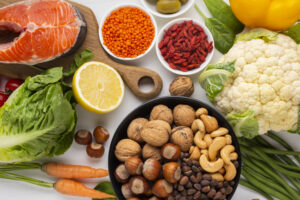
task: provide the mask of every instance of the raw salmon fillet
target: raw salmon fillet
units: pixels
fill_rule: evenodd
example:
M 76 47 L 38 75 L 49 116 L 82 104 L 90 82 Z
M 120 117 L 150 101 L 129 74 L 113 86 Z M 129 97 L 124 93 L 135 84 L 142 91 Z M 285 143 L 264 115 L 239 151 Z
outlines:
M 9 30 L 16 33 L 21 33 L 12 42 L 0 44 L 0 62 L 5 63 L 20 63 L 30 65 L 49 61 L 76 50 L 83 42 L 85 38 L 87 30 L 86 22 L 83 17 L 77 9 L 69 3 L 63 0 L 32 0 L 20 2 L 0 8 L 0 30 Z

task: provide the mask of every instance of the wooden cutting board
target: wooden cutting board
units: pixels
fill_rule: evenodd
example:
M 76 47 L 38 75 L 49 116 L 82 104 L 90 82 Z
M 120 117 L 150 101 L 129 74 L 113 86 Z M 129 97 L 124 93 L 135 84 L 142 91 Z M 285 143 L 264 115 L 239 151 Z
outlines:
M 82 50 L 87 49 L 91 50 L 95 54 L 93 60 L 103 62 L 115 68 L 120 74 L 127 85 L 136 96 L 144 99 L 148 99 L 156 97 L 161 91 L 163 83 L 161 77 L 155 72 L 149 69 L 144 68 L 140 67 L 130 66 L 121 64 L 114 61 L 108 56 L 102 47 L 100 41 L 98 33 L 99 28 L 97 20 L 93 12 L 90 8 L 74 2 L 70 2 L 75 5 L 84 16 L 87 22 L 88 30 L 87 36 L 83 44 L 75 53 L 75 54 L 79 54 Z M 11 77 L 16 78 L 25 78 L 39 73 L 40 71 L 32 68 L 25 65 L 15 64 L 0 64 L 0 74 Z M 51 67 L 62 66 L 66 69 L 68 68 L 74 57 L 74 54 L 73 55 L 65 56 L 49 62 L 37 65 L 38 67 L 45 68 Z M 146 77 L 152 79 L 154 86 L 152 91 L 145 93 L 139 89 L 139 80 Z M 2 7 L 19 1 L 21 0 L 0 0 L 0 7 Z M 0 35 L 0 43 L 8 38 L 7 32 L 2 32 Z

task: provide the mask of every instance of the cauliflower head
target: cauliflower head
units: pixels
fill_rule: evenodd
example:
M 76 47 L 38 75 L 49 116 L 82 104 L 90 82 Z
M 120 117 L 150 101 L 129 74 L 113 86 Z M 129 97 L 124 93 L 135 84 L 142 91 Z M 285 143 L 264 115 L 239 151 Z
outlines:
M 298 45 L 289 37 L 282 34 L 273 33 L 272 39 L 266 41 L 266 38 L 257 38 L 246 40 L 238 40 L 228 53 L 221 58 L 217 65 L 208 66 L 204 73 L 200 75 L 199 80 L 201 85 L 206 91 L 208 97 L 215 103 L 217 108 L 227 115 L 227 118 L 232 125 L 237 135 L 251 138 L 258 134 L 263 134 L 270 130 L 277 131 L 282 131 L 295 130 L 299 124 L 300 86 L 300 45 Z M 218 70 L 226 71 L 228 76 L 220 74 Z M 225 66 L 231 65 L 231 73 Z M 207 75 L 212 70 L 214 70 L 214 75 Z

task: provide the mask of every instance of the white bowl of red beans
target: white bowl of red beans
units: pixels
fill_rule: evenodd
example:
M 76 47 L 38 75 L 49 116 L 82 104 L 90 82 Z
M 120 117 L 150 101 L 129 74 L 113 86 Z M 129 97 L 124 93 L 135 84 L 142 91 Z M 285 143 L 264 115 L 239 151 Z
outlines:
M 108 11 L 102 18 L 100 23 L 99 34 L 101 44 L 105 51 L 110 55 L 115 58 L 122 60 L 135 60 L 140 58 L 147 54 L 154 46 L 155 44 L 157 33 L 157 25 L 155 20 L 151 13 L 144 8 L 138 5 L 130 3 L 125 4 L 120 4 L 108 10 Z
M 210 62 L 213 56 L 214 50 L 214 41 L 211 33 L 204 24 L 189 18 L 180 18 L 171 21 L 164 26 L 159 33 L 157 38 L 156 47 L 156 52 L 159 59 L 163 66 L 169 71 L 178 75 L 192 75 L 198 73 L 204 69 Z

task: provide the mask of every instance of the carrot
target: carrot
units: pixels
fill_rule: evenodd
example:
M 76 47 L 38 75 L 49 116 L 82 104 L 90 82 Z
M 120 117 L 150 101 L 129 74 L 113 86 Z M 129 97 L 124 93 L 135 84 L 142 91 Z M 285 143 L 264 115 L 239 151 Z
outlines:
M 60 193 L 68 195 L 85 197 L 96 198 L 100 199 L 109 198 L 116 198 L 115 196 L 101 192 L 97 190 L 92 189 L 87 187 L 83 184 L 69 179 L 59 179 L 54 185 L 55 190 L 59 192 Z
M 102 169 L 95 169 L 88 166 L 73 165 L 67 164 L 62 164 L 51 162 L 50 163 L 46 163 L 42 165 L 42 170 L 48 174 L 49 175 L 60 178 L 70 178 L 68 179 L 75 178 L 98 178 L 108 176 L 109 174 L 108 170 Z
M 4 164 L 0 164 L 0 171 L 8 171 L 23 170 L 40 169 L 49 175 L 52 176 L 59 178 L 98 178 L 108 176 L 109 174 L 108 170 L 102 169 L 95 169 L 88 166 L 84 166 L 67 164 L 63 164 L 51 162 L 47 163 L 45 163 L 41 165 L 40 163 L 20 163 Z

